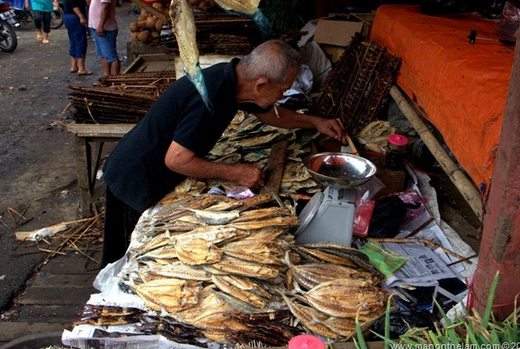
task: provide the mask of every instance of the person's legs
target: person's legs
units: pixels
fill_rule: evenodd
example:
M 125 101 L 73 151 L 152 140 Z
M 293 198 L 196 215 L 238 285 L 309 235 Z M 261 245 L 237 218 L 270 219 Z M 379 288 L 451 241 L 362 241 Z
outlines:
M 74 73 L 78 71 L 78 59 L 72 56 L 68 56 L 70 57 L 70 69 L 71 73 Z
M 86 33 L 87 29 L 81 23 L 78 16 L 71 14 L 64 14 L 64 22 L 67 29 L 69 40 L 69 54 L 74 60 L 74 66 L 71 65 L 71 72 L 76 72 L 81 75 L 89 75 L 93 73 L 87 70 L 85 66 L 85 59 L 87 48 L 87 44 Z
M 49 43 L 48 36 L 49 38 L 50 28 L 51 30 L 50 25 L 52 17 L 52 16 L 51 12 L 42 12 L 42 20 L 43 32 L 43 36 L 42 41 L 44 44 Z
M 100 59 L 104 76 L 110 76 L 110 67 L 104 56 L 106 50 L 105 48 L 106 44 L 105 43 L 106 39 L 105 36 L 98 36 L 93 28 L 90 28 L 91 34 L 93 36 L 97 55 Z
M 101 63 L 104 76 L 107 77 L 111 75 L 110 72 L 110 64 L 105 60 L 107 59 L 101 58 Z
M 117 38 L 117 30 L 112 31 L 105 31 L 102 37 L 96 37 L 96 48 L 98 44 L 97 42 L 99 38 L 99 47 L 102 53 L 102 65 L 105 76 L 116 75 L 120 74 L 120 61 L 117 52 L 116 40 Z
M 129 245 L 131 235 L 140 216 L 140 213 L 134 210 L 117 198 L 107 186 L 105 201 L 105 220 L 103 238 L 103 247 L 100 268 L 104 268 L 107 264 L 115 262 L 124 256 Z
M 43 16 L 41 11 L 33 11 L 33 18 L 35 27 L 37 30 L 38 31 L 37 36 L 37 40 L 42 40 L 43 36 L 42 26 L 43 28 L 42 22 L 43 18 L 41 17 Z
M 120 73 L 120 63 L 119 59 L 116 60 L 110 63 L 110 71 L 111 71 L 113 75 L 119 75 Z
M 85 62 L 85 58 L 77 58 L 78 66 L 78 74 L 81 75 L 91 75 L 92 73 L 92 71 L 86 69 Z

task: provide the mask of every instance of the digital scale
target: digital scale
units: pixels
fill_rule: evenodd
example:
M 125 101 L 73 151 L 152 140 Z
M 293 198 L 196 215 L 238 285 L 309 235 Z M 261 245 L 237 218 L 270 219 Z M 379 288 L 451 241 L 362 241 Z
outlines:
M 351 246 L 357 195 L 356 187 L 362 185 L 374 176 L 376 172 L 376 165 L 361 157 L 347 153 L 335 152 L 327 152 L 312 155 L 304 159 L 304 164 L 315 181 L 326 186 L 325 190 L 315 194 L 299 214 L 300 226 L 294 235 L 297 242 L 302 244 L 320 242 L 331 242 Z

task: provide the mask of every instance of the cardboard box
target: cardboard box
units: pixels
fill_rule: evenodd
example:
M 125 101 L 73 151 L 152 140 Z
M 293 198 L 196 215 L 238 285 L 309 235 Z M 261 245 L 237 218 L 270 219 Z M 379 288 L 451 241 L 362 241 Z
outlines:
M 358 20 L 346 20 L 340 17 L 335 17 L 331 18 L 324 18 L 319 20 L 317 24 L 316 31 L 314 35 L 314 41 L 319 44 L 345 47 L 349 44 L 356 32 L 362 32 L 365 22 Z
M 320 45 L 325 53 L 327 54 L 332 62 L 338 61 L 343 54 L 346 48 L 351 41 L 356 32 L 362 33 L 365 26 L 365 22 L 353 17 L 348 17 L 337 16 L 333 17 L 323 18 L 318 21 L 313 40 Z

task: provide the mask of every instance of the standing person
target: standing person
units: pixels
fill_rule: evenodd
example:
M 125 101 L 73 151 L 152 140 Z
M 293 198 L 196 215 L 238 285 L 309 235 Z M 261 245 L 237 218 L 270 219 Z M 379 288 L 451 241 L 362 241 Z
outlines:
M 89 7 L 88 17 L 89 27 L 94 40 L 97 54 L 101 61 L 104 76 L 118 75 L 120 72 L 120 61 L 117 52 L 117 42 L 118 26 L 116 18 L 116 0 L 86 0 Z
M 37 40 L 42 42 L 44 45 L 49 43 L 48 37 L 49 37 L 52 14 L 53 10 L 59 6 L 58 0 L 31 0 L 31 4 L 29 0 L 25 0 L 25 5 L 26 9 L 32 9 L 32 12 L 35 26 L 38 32 L 37 35 Z
M 236 58 L 227 63 L 220 63 L 203 70 L 214 112 L 209 111 L 193 84 L 185 77 L 180 78 L 163 93 L 143 119 L 129 132 L 122 139 L 110 155 L 104 167 L 104 180 L 106 184 L 105 221 L 101 267 L 120 259 L 125 253 L 129 243 L 131 234 L 142 212 L 157 203 L 187 176 L 204 179 L 219 179 L 232 181 L 242 186 L 257 189 L 264 184 L 264 171 L 251 164 L 227 164 L 211 162 L 203 158 L 216 143 L 239 109 L 254 114 L 264 123 L 279 127 L 315 129 L 325 135 L 343 140 L 346 134 L 337 120 L 299 114 L 289 109 L 273 107 L 275 102 L 281 99 L 285 90 L 290 88 L 300 69 L 299 54 L 285 42 L 273 39 L 262 44 L 241 60 Z
M 87 70 L 85 66 L 85 59 L 87 51 L 87 25 L 86 0 L 64 0 L 64 22 L 68 33 L 69 41 L 70 71 L 72 73 L 76 73 L 79 75 L 91 75 L 92 71 Z

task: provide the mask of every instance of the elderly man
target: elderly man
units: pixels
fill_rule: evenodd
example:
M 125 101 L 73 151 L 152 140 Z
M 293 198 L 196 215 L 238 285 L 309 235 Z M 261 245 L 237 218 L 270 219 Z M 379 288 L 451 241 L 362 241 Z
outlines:
M 184 77 L 178 80 L 163 93 L 147 114 L 120 142 L 109 157 L 104 168 L 104 178 L 107 185 L 105 212 L 105 225 L 102 267 L 122 257 L 127 249 L 131 234 L 142 212 L 159 201 L 187 176 L 204 179 L 219 179 L 231 181 L 254 190 L 264 184 L 264 172 L 251 164 L 226 164 L 211 162 L 204 158 L 216 143 L 239 109 L 254 114 L 263 122 L 277 127 L 315 129 L 321 133 L 339 140 L 344 138 L 344 131 L 336 120 L 298 114 L 288 109 L 273 109 L 274 103 L 282 98 L 284 91 L 290 88 L 300 69 L 299 54 L 284 41 L 272 40 L 262 44 L 241 60 L 237 58 L 228 63 L 220 63 L 203 70 L 213 108 L 213 113 L 207 109 L 196 89 L 188 79 Z

